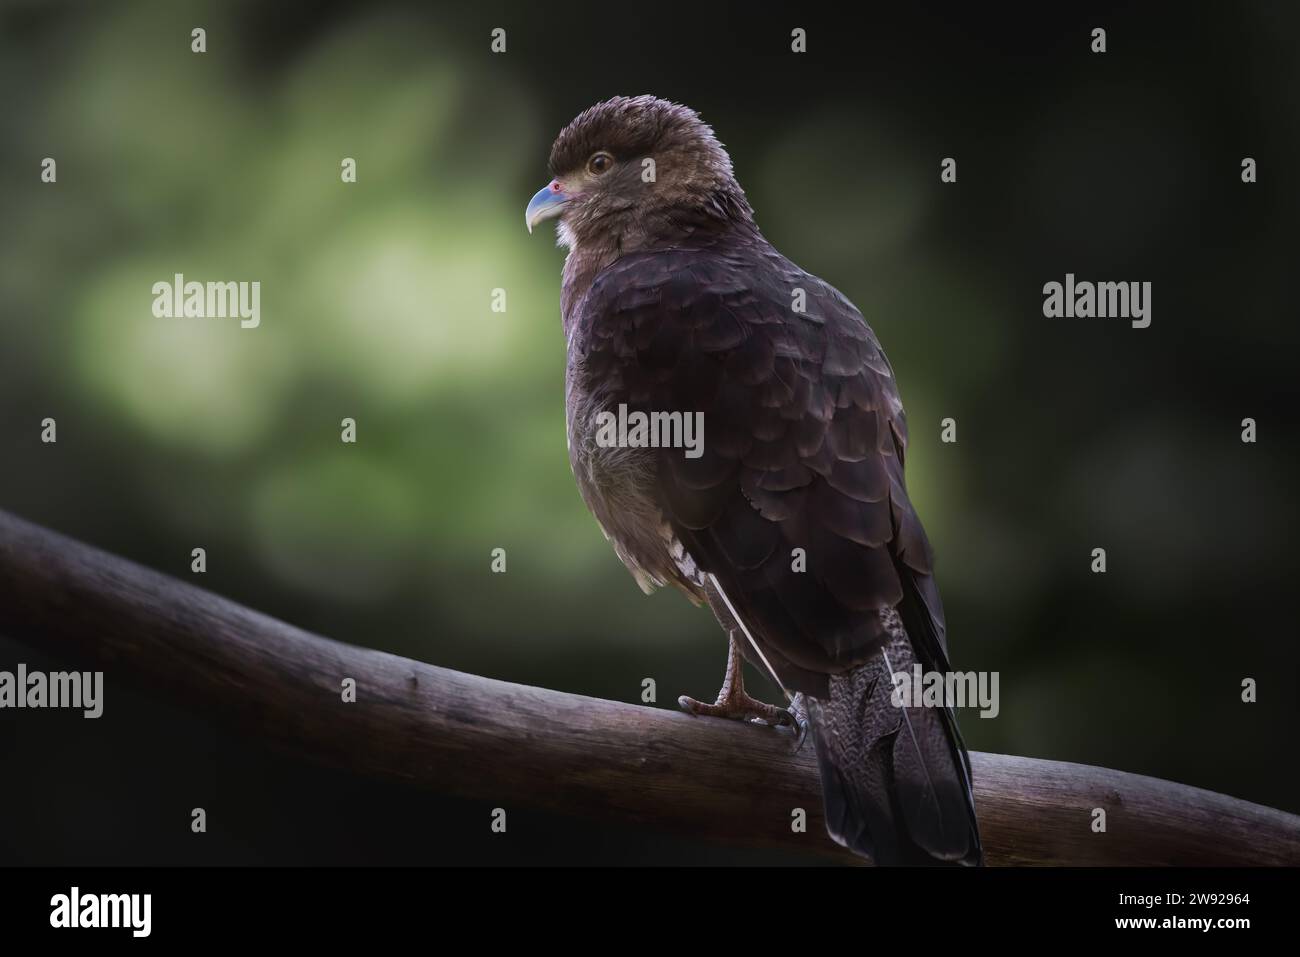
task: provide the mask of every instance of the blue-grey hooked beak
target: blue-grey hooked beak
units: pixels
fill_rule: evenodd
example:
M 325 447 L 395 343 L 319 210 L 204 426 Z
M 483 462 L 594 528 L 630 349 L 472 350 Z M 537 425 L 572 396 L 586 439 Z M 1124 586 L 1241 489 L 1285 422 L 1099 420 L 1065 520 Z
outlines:
M 564 204 L 569 200 L 570 196 L 564 192 L 558 180 L 554 180 L 534 195 L 528 204 L 525 213 L 525 219 L 527 227 L 530 233 L 536 224 L 559 215 Z

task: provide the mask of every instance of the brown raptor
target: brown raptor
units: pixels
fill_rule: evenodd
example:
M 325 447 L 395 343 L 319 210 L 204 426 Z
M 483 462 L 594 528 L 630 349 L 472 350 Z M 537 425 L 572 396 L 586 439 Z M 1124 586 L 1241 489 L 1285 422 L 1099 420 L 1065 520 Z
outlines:
M 655 97 L 614 98 L 582 112 L 557 137 L 550 155 L 551 181 L 527 205 L 527 227 L 552 218 L 567 249 L 560 303 L 567 346 L 566 403 L 570 460 L 581 494 L 618 554 L 645 590 L 668 583 L 711 607 L 731 641 L 726 679 L 716 704 L 681 700 L 692 713 L 810 725 L 821 769 L 828 831 L 835 840 L 878 863 L 981 863 L 968 757 L 950 707 L 914 707 L 891 700 L 895 673 L 949 671 L 943 611 L 933 575 L 932 551 L 904 486 L 907 428 L 893 372 L 873 332 L 850 300 L 782 255 L 762 236 L 724 148 L 693 110 Z M 618 411 L 702 416 L 704 442 L 694 455 L 659 443 L 608 440 L 600 425 Z M 743 692 L 742 653 L 794 697 L 790 712 L 756 701 Z

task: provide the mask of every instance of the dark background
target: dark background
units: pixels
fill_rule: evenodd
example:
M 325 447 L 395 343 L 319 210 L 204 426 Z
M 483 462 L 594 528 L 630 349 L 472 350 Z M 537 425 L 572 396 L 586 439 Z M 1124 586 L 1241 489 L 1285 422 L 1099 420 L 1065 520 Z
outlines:
M 1296 697 L 1294 439 L 1297 106 L 1295 4 L 1094 6 L 994 14 L 971 10 L 732 5 L 348 3 L 15 3 L 0 6 L 0 507 L 184 579 L 196 544 L 209 550 L 204 587 L 314 631 L 477 674 L 632 702 L 653 676 L 662 706 L 716 691 L 726 644 L 710 617 L 672 592 L 643 597 L 581 506 L 564 454 L 558 295 L 561 258 L 545 228 L 529 238 L 521 220 L 556 132 L 583 107 L 616 94 L 653 93 L 693 105 L 726 142 L 765 233 L 788 256 L 848 294 L 879 334 L 900 380 L 912 430 L 908 483 L 937 550 L 955 668 L 1001 672 L 1001 716 L 962 719 L 971 748 L 1101 765 L 1173 779 L 1300 813 Z M 409 863 L 786 861 L 512 808 L 508 840 L 488 833 L 488 807 L 300 765 L 108 675 L 104 718 L 0 710 L 0 863 Z M 150 285 L 172 277 L 262 281 L 262 328 L 152 318 Z M 1070 271 L 1081 279 L 1153 282 L 1153 324 L 1043 318 L 1041 286 Z M 9 636 L 0 639 L 0 669 L 77 667 L 44 659 Z M 358 445 L 337 441 L 342 416 L 359 420 Z M 358 159 L 358 184 L 339 183 L 341 157 Z M 809 53 L 788 52 L 792 27 L 808 29 Z M 38 441 L 43 417 L 58 418 L 58 445 Z M 189 833 L 193 806 L 208 809 L 209 833 Z M 939 443 L 939 419 L 957 419 L 958 443 Z M 58 185 L 39 182 L 43 157 L 58 159 Z M 1107 548 L 1109 573 L 1089 573 L 1092 548 Z M 1259 161 L 1259 183 L 1240 182 L 1241 157 Z M 494 547 L 507 548 L 509 573 L 488 573 Z M 1259 703 L 1240 703 L 1242 678 L 1259 680 Z M 208 53 L 189 52 L 192 27 L 208 29 Z M 1089 52 L 1092 27 L 1108 29 L 1108 53 Z M 1244 416 L 1259 420 L 1258 444 L 1239 441 Z M 958 159 L 958 183 L 939 183 L 944 156 Z M 508 313 L 489 311 L 491 288 L 508 289 Z M 508 30 L 508 53 L 488 51 L 495 26 Z

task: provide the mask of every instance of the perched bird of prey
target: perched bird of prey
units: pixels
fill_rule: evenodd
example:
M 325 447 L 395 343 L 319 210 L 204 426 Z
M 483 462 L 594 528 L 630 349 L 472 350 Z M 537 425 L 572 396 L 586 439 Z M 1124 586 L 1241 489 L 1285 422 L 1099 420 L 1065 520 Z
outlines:
M 567 345 L 566 408 L 570 461 L 583 498 L 622 560 L 645 591 L 668 583 L 710 607 L 731 639 L 726 674 L 717 702 L 680 701 L 693 714 L 755 720 L 812 732 L 821 774 L 828 832 L 837 842 L 878 863 L 981 863 L 968 757 L 951 708 L 894 705 L 892 675 L 949 670 L 943 613 L 932 571 L 932 551 L 903 483 L 907 430 L 894 373 L 871 329 L 847 297 L 784 257 L 762 235 L 724 147 L 693 110 L 645 95 L 611 99 L 582 112 L 558 135 L 550 155 L 551 180 L 526 206 L 527 227 L 555 218 L 560 243 L 567 247 L 560 304 Z M 703 443 L 692 452 L 642 441 L 610 441 L 612 415 L 702 414 Z M 789 710 L 756 701 L 744 691 L 741 655 L 769 673 L 791 699 Z

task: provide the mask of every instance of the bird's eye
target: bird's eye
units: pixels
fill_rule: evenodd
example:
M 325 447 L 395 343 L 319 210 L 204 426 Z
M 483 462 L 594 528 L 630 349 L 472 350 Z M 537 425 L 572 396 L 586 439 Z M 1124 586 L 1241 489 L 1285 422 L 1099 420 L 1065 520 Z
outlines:
M 589 160 L 587 165 L 589 172 L 595 175 L 601 175 L 607 172 L 613 165 L 613 157 L 607 152 L 602 151 L 594 154 Z

